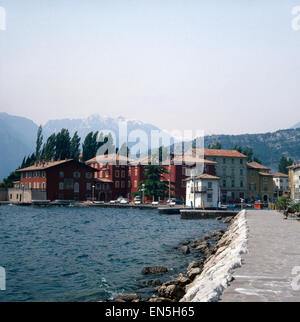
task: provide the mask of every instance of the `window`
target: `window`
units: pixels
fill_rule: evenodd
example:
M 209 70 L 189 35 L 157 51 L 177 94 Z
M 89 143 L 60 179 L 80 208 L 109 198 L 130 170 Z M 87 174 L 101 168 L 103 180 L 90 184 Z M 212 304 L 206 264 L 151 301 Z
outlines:
M 125 181 L 121 181 L 121 188 L 125 188 Z
M 64 184 L 65 183 L 61 182 L 59 184 L 59 190 L 64 190 Z
M 232 159 L 232 164 L 236 163 L 235 162 L 235 159 L 233 157 Z
M 121 173 L 121 177 L 124 178 L 125 178 L 125 170 L 122 170 Z
M 103 171 L 100 171 L 100 178 L 104 177 L 103 176 Z
M 134 187 L 137 188 L 138 184 L 137 185 L 137 180 L 134 180 Z
M 45 178 L 46 176 L 46 172 L 44 171 L 42 171 L 42 177 Z
M 59 177 L 62 178 L 64 178 L 64 172 L 62 171 L 59 172 Z
M 119 178 L 120 175 L 119 170 L 116 170 L 115 173 L 115 177 L 118 178 Z
M 86 183 L 86 190 L 91 190 L 91 183 Z
M 138 169 L 139 168 L 135 167 L 135 176 L 139 175 L 138 174 Z
M 45 183 L 43 181 L 42 186 L 43 191 L 45 188 Z
M 253 178 L 254 174 L 254 170 L 251 170 L 250 173 L 250 174 Z
M 243 185 L 243 181 L 240 181 L 240 187 L 243 188 L 244 184 Z
M 86 177 L 87 179 L 91 179 L 93 175 L 92 174 L 91 172 L 86 172 Z
M 222 184 L 225 189 L 226 186 L 226 179 L 225 181 L 224 179 Z
M 212 182 L 208 182 L 208 189 L 211 190 L 212 188 Z
M 30 182 L 29 184 L 29 188 L 30 190 L 32 186 Z
M 118 188 L 120 187 L 120 183 L 121 182 L 117 181 L 115 183 L 115 188 L 119 189 Z
M 223 175 L 226 176 L 226 168 L 223 168 Z
M 74 185 L 74 193 L 79 193 L 79 183 L 76 182 Z
M 77 171 L 73 173 L 73 177 L 76 178 L 80 178 L 80 172 Z
M 223 164 L 226 164 L 226 160 L 227 159 L 223 158 Z
M 235 180 L 232 180 L 231 185 L 233 187 L 235 187 Z
M 243 164 L 243 159 L 240 159 L 240 164 Z
M 267 191 L 268 189 L 267 185 L 265 183 L 264 185 L 264 191 Z
M 236 169 L 232 168 L 231 171 L 232 176 L 236 175 L 235 174 L 235 170 Z
M 39 189 L 39 183 L 37 183 L 36 186 L 37 189 Z
M 240 175 L 243 176 L 243 169 L 240 169 Z
M 213 194 L 212 193 L 208 193 L 207 196 L 207 200 L 208 202 L 212 202 L 213 200 Z
M 23 178 L 23 171 L 21 174 L 21 178 Z

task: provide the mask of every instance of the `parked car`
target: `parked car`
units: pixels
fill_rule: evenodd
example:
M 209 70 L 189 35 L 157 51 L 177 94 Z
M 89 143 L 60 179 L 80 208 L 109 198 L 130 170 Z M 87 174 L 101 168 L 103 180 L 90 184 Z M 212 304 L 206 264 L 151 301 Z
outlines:
M 126 198 L 122 198 L 119 202 L 121 204 L 128 204 L 129 202 L 130 201 Z
M 136 196 L 133 201 L 134 204 L 141 204 L 141 197 L 140 196 Z

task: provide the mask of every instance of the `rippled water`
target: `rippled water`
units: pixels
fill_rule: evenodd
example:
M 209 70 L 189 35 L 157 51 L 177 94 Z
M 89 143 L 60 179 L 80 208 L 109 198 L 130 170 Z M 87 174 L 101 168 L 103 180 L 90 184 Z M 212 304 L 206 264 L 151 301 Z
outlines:
M 174 276 L 180 272 L 185 272 L 187 264 L 192 260 L 195 254 L 183 255 L 180 250 L 174 249 L 180 242 L 197 237 L 221 228 L 225 228 L 225 224 L 214 219 L 208 220 L 181 220 L 179 215 L 159 215 L 156 210 L 93 208 L 59 207 L 45 208 L 35 207 L 0 206 L 0 265 L 6 269 L 6 291 L 0 291 L 0 301 L 92 301 L 112 297 L 121 292 L 140 291 L 140 281 L 149 278 L 142 275 L 141 271 L 144 266 L 162 265 L 168 267 L 169 272 L 165 278 Z

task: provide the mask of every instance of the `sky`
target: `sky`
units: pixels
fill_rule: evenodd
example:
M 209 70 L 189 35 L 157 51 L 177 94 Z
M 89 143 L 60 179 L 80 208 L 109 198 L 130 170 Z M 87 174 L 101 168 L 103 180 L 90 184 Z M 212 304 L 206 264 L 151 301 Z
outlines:
M 6 30 L 0 30 L 0 111 L 29 118 L 41 125 L 50 119 L 73 118 L 84 118 L 94 114 L 113 117 L 122 116 L 147 122 L 169 131 L 180 130 L 204 130 L 206 134 L 231 134 L 264 132 L 291 127 L 300 121 L 300 31 L 292 29 L 292 22 L 297 16 L 292 16 L 292 9 L 300 4 L 299 0 L 86 0 L 0 0 L 0 6 L 6 11 Z

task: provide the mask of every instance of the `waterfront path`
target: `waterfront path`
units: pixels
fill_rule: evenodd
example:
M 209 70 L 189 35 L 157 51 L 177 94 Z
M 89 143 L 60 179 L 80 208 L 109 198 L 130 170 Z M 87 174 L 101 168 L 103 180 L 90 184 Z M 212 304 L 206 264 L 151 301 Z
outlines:
M 220 300 L 222 302 L 283 301 L 300 301 L 300 221 L 293 219 L 284 220 L 282 215 L 275 211 L 251 210 L 246 213 L 248 228 L 248 253 L 243 256 L 244 264 L 235 270 L 233 275 L 235 279 L 223 293 Z

